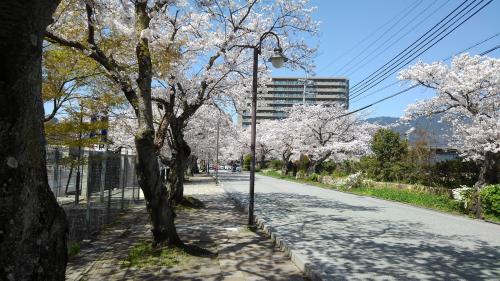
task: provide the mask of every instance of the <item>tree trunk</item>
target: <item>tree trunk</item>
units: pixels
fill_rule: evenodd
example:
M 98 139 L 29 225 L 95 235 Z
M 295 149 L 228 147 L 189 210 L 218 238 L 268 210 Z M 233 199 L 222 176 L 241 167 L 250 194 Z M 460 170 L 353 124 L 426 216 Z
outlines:
M 259 169 L 264 169 L 265 167 L 265 153 L 263 153 L 265 152 L 261 153 L 259 161 Z
M 308 170 L 309 174 L 315 173 L 319 174 L 321 172 L 320 169 L 320 165 L 327 159 L 331 156 L 332 152 L 330 152 L 332 151 L 328 152 L 317 160 L 315 161 L 311 160 Z
M 184 176 L 186 169 L 187 162 L 191 152 L 190 148 L 183 138 L 183 134 L 180 132 L 172 133 L 176 139 L 173 146 L 171 147 L 172 151 L 172 162 L 171 171 L 172 171 L 170 183 L 172 189 L 174 194 L 174 201 L 177 203 L 181 203 L 183 199 L 183 194 Z
M 283 159 L 281 170 L 281 174 L 285 176 L 287 175 L 289 171 L 288 169 L 289 163 L 284 160 Z
M 282 155 L 282 166 L 281 171 L 282 175 L 288 175 L 289 172 L 291 167 L 290 166 L 289 160 L 291 156 L 291 153 L 288 152 L 284 152 Z
M 482 210 L 480 192 L 483 187 L 489 184 L 494 184 L 499 182 L 500 166 L 500 153 L 496 153 L 486 152 L 484 159 L 479 165 L 480 167 L 478 180 L 475 185 L 477 194 L 477 199 L 474 207 L 473 205 L 473 210 L 477 218 L 482 218 Z
M 45 140 L 43 128 L 44 111 L 41 96 L 41 70 L 42 36 L 59 1 L 42 0 L 34 1 L 2 0 L 0 5 L 0 70 L 2 74 L 0 82 L 0 103 L 3 107 L 0 111 L 0 280 L 64 280 L 67 259 L 66 238 L 67 226 L 63 209 L 59 207 L 48 183 L 45 156 Z
M 146 201 L 147 210 L 150 216 L 152 224 L 152 231 L 155 245 L 169 245 L 182 246 L 183 244 L 178 236 L 174 222 L 175 214 L 173 207 L 173 194 L 167 190 L 166 186 L 161 182 L 158 161 L 154 144 L 153 131 L 150 131 L 136 137 L 136 146 L 138 158 L 137 169 L 137 173 L 139 185 L 143 191 Z
M 135 137 L 135 141 L 138 159 L 137 170 L 138 182 L 145 196 L 147 209 L 151 219 L 152 225 L 152 231 L 155 245 L 162 245 L 185 246 L 178 236 L 174 222 L 175 214 L 173 207 L 173 195 L 161 181 L 156 146 L 154 140 L 155 134 L 153 122 L 151 92 L 152 74 L 152 68 L 151 55 L 149 51 L 149 44 L 147 38 L 140 38 L 136 48 L 136 54 L 138 62 L 138 74 L 137 83 L 139 91 L 136 104 L 132 104 L 136 110 L 138 125 L 138 130 Z M 136 24 L 137 34 L 148 28 L 150 20 L 147 13 L 147 2 L 136 2 L 136 16 L 137 20 Z
M 318 161 L 312 160 L 309 162 L 309 165 L 307 169 L 307 174 L 310 175 L 314 173 L 316 173 L 317 165 L 318 165 L 317 162 Z
M 500 153 L 496 153 L 487 152 L 485 156 L 484 160 L 479 164 L 480 168 L 478 180 L 475 185 L 479 187 L 482 187 L 489 184 L 494 184 L 499 182 L 500 178 Z
M 66 196 L 68 192 L 69 184 L 70 184 L 73 170 L 74 166 L 73 168 L 73 162 L 72 164 L 71 162 L 70 169 L 67 181 L 65 187 L 65 194 Z
M 199 171 L 197 163 L 197 157 L 194 155 L 190 155 L 187 159 L 187 174 L 190 176 L 192 176 L 199 173 Z

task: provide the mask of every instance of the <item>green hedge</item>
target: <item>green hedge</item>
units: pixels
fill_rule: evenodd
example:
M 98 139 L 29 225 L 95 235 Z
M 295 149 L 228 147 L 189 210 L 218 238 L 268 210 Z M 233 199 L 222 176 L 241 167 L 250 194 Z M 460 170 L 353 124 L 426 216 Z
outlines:
M 481 201 L 484 213 L 489 214 L 495 216 L 500 216 L 500 184 L 496 184 L 498 185 L 490 185 L 483 188 L 480 193 L 481 197 Z

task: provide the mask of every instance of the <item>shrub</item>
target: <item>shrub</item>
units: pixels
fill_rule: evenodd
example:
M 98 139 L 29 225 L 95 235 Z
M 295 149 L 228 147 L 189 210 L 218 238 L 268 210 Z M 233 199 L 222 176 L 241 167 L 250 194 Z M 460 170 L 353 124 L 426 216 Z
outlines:
M 310 160 L 308 156 L 306 155 L 301 155 L 297 165 L 299 171 L 307 172 L 307 171 L 309 167 Z
M 317 173 L 313 173 L 307 177 L 307 180 L 312 181 L 318 182 L 319 179 L 319 175 Z
M 252 162 L 252 155 L 250 154 L 248 154 L 244 156 L 243 165 L 243 169 L 248 171 L 249 169 L 250 171 L 251 160 Z
M 344 184 L 345 188 L 349 189 L 362 187 L 363 181 L 362 173 L 358 172 L 357 173 L 349 175 L 346 179 L 345 183 Z
M 342 178 L 347 176 L 349 175 L 345 172 L 341 170 L 335 170 L 334 172 L 333 170 L 332 176 L 335 178 Z
M 281 170 L 283 162 L 283 161 L 276 159 L 272 160 L 271 160 L 269 165 L 270 167 L 271 168 L 275 170 Z
M 306 172 L 301 170 L 299 170 L 296 174 L 296 179 L 302 179 L 306 178 Z
M 461 185 L 461 187 L 452 190 L 453 198 L 456 201 L 460 203 L 461 207 L 465 209 L 465 210 L 469 210 L 472 206 L 473 196 L 474 192 L 474 188 L 463 185 Z
M 470 161 L 464 161 L 461 159 L 456 159 L 435 163 L 432 167 L 431 173 L 432 177 L 432 181 L 438 186 L 448 187 L 448 188 L 459 185 L 464 185 L 471 186 L 475 184 L 479 175 L 479 168 L 474 162 Z
M 490 185 L 483 188 L 480 192 L 481 200 L 481 204 L 483 209 L 485 213 L 490 214 L 496 216 L 500 216 L 500 184 L 495 184 L 497 185 Z
M 323 174 L 328 175 L 330 174 L 336 169 L 337 165 L 336 163 L 330 160 L 329 161 L 325 161 L 320 164 L 318 168 L 322 175 Z

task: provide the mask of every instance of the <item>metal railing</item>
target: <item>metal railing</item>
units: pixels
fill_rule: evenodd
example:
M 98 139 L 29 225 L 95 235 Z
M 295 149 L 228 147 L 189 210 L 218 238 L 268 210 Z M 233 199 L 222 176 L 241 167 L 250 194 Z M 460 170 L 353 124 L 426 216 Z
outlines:
M 58 202 L 65 210 L 69 227 L 69 241 L 77 241 L 86 239 L 100 230 L 103 226 L 112 222 L 119 213 L 130 205 L 139 202 L 143 196 L 138 185 L 135 170 L 136 156 L 125 153 L 117 153 L 109 151 L 103 151 L 81 150 L 80 156 L 78 150 L 61 147 L 47 147 L 47 170 L 49 184 Z

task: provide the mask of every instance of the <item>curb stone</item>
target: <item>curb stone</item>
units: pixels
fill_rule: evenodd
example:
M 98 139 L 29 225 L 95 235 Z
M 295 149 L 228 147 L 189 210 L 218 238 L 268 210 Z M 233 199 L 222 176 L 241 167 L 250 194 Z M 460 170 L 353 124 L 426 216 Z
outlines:
M 256 226 L 264 232 L 273 242 L 278 248 L 286 253 L 301 272 L 303 272 L 305 276 L 313 281 L 321 281 L 325 280 L 321 277 L 321 272 L 316 266 L 309 262 L 302 256 L 295 251 L 290 242 L 285 239 L 278 234 L 277 231 L 264 220 L 255 215 L 255 222 Z M 240 200 L 230 192 L 226 191 L 223 187 L 223 182 L 219 179 L 219 184 L 222 188 L 225 194 L 236 204 L 237 208 L 245 213 L 249 212 Z

